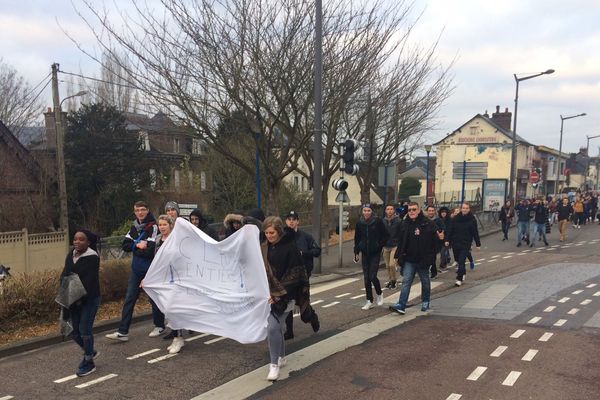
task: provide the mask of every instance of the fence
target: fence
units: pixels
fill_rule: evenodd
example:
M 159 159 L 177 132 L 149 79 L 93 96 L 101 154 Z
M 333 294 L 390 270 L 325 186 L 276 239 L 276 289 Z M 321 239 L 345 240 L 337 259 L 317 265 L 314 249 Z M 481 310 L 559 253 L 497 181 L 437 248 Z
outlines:
M 22 231 L 6 232 L 0 233 L 0 264 L 11 267 L 11 273 L 18 272 L 30 272 L 42 270 L 63 268 L 69 244 L 67 232 L 53 232 L 37 234 L 28 234 L 28 230 L 24 229 Z

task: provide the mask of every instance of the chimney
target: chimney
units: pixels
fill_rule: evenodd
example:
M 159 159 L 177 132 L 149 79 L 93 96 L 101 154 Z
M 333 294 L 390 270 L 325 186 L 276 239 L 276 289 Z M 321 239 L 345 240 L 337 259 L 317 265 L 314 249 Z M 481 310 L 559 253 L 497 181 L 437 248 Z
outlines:
M 55 115 L 51 107 L 48 107 L 46 113 L 44 113 L 45 131 L 45 150 L 56 150 L 56 134 Z
M 491 120 L 504 129 L 510 131 L 511 127 L 512 113 L 508 111 L 508 108 L 506 107 L 504 112 L 500 112 L 500 107 L 498 104 L 496 107 L 496 112 L 492 114 Z

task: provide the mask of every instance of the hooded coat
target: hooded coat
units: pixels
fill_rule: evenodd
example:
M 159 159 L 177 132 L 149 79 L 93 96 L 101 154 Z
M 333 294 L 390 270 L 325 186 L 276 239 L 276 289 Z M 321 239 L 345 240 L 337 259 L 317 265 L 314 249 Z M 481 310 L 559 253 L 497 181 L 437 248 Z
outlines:
M 133 252 L 132 263 L 132 269 L 135 274 L 142 277 L 146 274 L 154 256 L 154 252 L 155 242 L 158 232 L 156 221 L 152 213 L 149 213 L 143 221 L 135 220 L 130 230 L 127 234 L 122 244 L 122 249 L 126 252 Z M 135 246 L 142 241 L 147 241 L 147 247 L 144 249 L 140 249 Z
M 354 244 L 354 254 L 362 253 L 366 257 L 381 253 L 388 240 L 389 236 L 388 232 L 381 218 L 374 215 L 366 221 L 363 217 L 356 224 Z
M 209 225 L 207 220 L 204 218 L 200 209 L 196 208 L 190 214 L 190 216 L 196 216 L 199 220 L 198 228 L 212 238 L 217 241 L 219 241 L 219 237 L 218 234 L 215 229 L 214 229 Z
M 475 241 L 477 247 L 481 247 L 481 244 L 477 226 L 477 222 L 473 214 L 470 212 L 464 216 L 461 212 L 453 218 L 449 228 L 446 232 L 446 241 L 450 242 L 451 246 L 456 249 L 470 249 L 473 241 Z

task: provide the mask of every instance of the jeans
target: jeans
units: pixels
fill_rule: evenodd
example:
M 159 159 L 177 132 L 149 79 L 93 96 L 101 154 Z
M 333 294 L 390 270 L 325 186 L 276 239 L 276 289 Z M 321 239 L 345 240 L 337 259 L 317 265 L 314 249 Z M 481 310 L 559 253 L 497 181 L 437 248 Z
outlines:
M 73 339 L 84 351 L 84 356 L 93 357 L 94 349 L 93 333 L 92 330 L 96 314 L 100 304 L 100 296 L 92 299 L 86 299 L 81 305 L 70 307 L 73 330 L 71 335 Z
M 472 257 L 470 253 L 470 249 L 453 248 L 454 258 L 458 265 L 457 280 L 462 281 L 463 277 L 466 273 L 466 268 L 465 266 L 466 260 L 470 255 L 470 261 L 473 262 Z
M 382 294 L 380 283 L 377 277 L 378 267 L 379 269 L 380 255 L 382 253 L 375 253 L 370 256 L 366 256 L 363 254 L 361 259 L 363 272 L 365 291 L 367 300 L 373 302 L 372 285 L 374 286 L 377 296 Z
M 404 311 L 409 298 L 411 286 L 414 280 L 416 274 L 418 274 L 421 281 L 422 295 L 422 309 L 428 309 L 430 305 L 431 284 L 429 274 L 429 267 L 423 268 L 417 263 L 409 262 L 405 262 L 403 269 L 403 279 L 402 286 L 398 303 L 398 308 Z
M 543 239 L 544 243 L 547 243 L 546 232 L 546 224 L 544 223 L 534 223 L 534 231 L 532 235 L 531 236 L 530 243 L 533 244 L 535 243 L 535 238 L 536 234 L 540 236 L 539 237 Z
M 141 289 L 139 286 L 144 277 L 138 275 L 132 271 L 129 277 L 127 290 L 122 312 L 122 318 L 118 330 L 118 332 L 124 335 L 128 334 L 132 319 L 135 305 L 139 296 Z M 154 326 L 161 328 L 165 328 L 165 316 L 150 298 L 150 302 L 152 307 L 152 313 Z
M 267 340 L 270 356 L 270 364 L 278 364 L 278 357 L 285 357 L 285 347 L 284 332 L 285 326 L 284 322 L 286 311 L 280 314 L 276 314 L 275 312 L 271 311 L 268 316 L 267 323 Z M 291 312 L 287 312 L 287 314 L 291 314 Z
M 569 224 L 569 220 L 568 219 L 564 219 L 559 221 L 560 240 L 566 240 L 567 236 L 568 228 Z
M 521 244 L 522 236 L 525 235 L 529 234 L 529 221 L 519 221 L 518 224 L 518 231 L 517 244 Z
M 511 225 L 509 221 L 502 221 L 502 231 L 504 236 L 503 237 L 504 239 L 508 239 L 508 233 L 510 226 Z

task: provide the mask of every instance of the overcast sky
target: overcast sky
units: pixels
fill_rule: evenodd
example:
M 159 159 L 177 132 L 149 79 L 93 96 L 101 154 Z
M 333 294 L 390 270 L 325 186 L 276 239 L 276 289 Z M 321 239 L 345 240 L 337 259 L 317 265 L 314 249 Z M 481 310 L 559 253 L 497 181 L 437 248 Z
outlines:
M 557 72 L 520 83 L 518 118 L 518 134 L 534 143 L 559 149 L 560 115 L 567 116 L 586 112 L 587 116 L 565 121 L 563 151 L 575 151 L 586 145 L 586 135 L 600 135 L 600 14 L 600 0 L 513 0 L 491 1 L 463 0 L 415 0 L 415 10 L 424 12 L 412 37 L 417 42 L 429 45 L 441 34 L 438 52 L 440 62 L 446 64 L 455 59 L 453 70 L 455 91 L 440 111 L 438 129 L 429 135 L 431 142 L 437 141 L 478 113 L 493 112 L 496 106 L 514 108 L 515 84 L 513 74 L 524 76 L 551 68 Z M 75 12 L 70 0 L 0 0 L 0 57 L 17 69 L 33 87 L 47 75 L 53 62 L 59 62 L 62 70 L 97 75 L 98 67 L 82 54 L 63 32 L 60 25 L 83 43 L 93 43 L 89 30 Z M 593 156 L 598 154 L 599 138 L 590 141 Z M 43 94 L 46 104 L 51 105 L 50 91 Z M 127 4 L 127 0 L 116 0 L 119 5 Z M 60 91 L 67 92 L 63 84 Z M 99 6 L 104 2 L 94 0 Z

